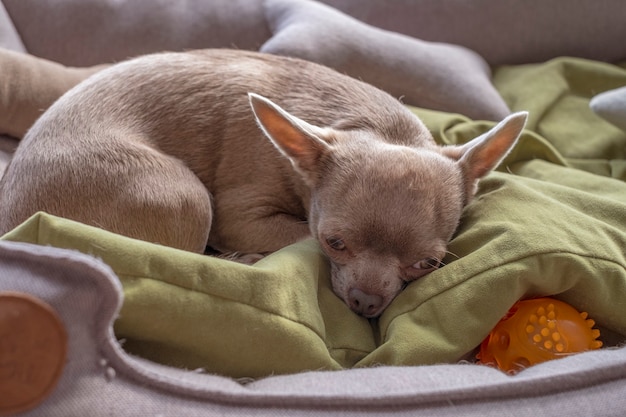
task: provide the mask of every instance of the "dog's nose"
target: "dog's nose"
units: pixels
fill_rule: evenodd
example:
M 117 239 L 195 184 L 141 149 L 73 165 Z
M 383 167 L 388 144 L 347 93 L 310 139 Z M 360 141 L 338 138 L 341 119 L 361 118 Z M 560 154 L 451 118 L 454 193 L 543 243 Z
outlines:
M 383 301 L 382 297 L 378 295 L 369 294 L 357 288 L 351 288 L 348 294 L 350 308 L 355 312 L 366 317 L 375 317 L 378 313 Z

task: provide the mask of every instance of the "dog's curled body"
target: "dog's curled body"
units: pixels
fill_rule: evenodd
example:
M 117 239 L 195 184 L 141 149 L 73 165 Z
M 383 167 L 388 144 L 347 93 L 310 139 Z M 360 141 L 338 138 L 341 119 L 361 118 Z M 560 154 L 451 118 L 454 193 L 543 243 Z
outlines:
M 93 76 L 67 93 L 44 113 L 23 139 L 2 182 L 0 212 L 0 231 L 6 232 L 39 210 L 80 221 L 133 237 L 193 251 L 203 251 L 207 242 L 211 222 L 210 191 L 214 204 L 213 224 L 210 244 L 220 251 L 268 252 L 307 236 L 308 188 L 257 126 L 249 105 L 247 93 L 252 91 L 264 96 L 313 124 L 343 128 L 364 128 L 401 131 L 380 133 L 387 137 L 421 141 L 413 115 L 397 114 L 402 105 L 374 88 L 315 64 L 293 59 L 240 51 L 210 50 L 187 53 L 169 53 L 150 55 L 119 64 Z M 266 218 L 282 213 L 293 220 L 291 226 L 254 231 L 255 218 Z
M 357 312 L 370 317 L 380 314 L 407 281 L 421 275 L 412 269 L 420 260 L 441 259 L 480 174 L 467 169 L 473 161 L 462 162 L 467 150 L 439 148 L 422 122 L 394 98 L 376 88 L 311 62 L 250 52 L 223 49 L 149 55 L 117 64 L 88 78 L 61 97 L 34 124 L 20 144 L 0 184 L 0 233 L 10 230 L 39 210 L 132 237 L 201 253 L 207 244 L 221 252 L 268 253 L 313 234 L 333 263 L 333 288 Z

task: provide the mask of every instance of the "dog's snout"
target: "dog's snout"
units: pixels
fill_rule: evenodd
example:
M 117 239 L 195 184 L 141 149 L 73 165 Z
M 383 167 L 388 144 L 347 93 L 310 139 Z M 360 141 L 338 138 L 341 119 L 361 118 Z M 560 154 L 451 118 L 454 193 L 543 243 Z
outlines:
M 383 303 L 383 299 L 381 296 L 367 293 L 358 288 L 352 288 L 348 295 L 350 308 L 355 312 L 369 318 L 377 316 Z

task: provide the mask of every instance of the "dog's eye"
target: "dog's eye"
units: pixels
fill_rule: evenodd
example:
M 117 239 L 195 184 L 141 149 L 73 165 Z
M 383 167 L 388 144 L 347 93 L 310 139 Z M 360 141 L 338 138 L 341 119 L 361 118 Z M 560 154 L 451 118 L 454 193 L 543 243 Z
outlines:
M 330 237 L 326 239 L 326 241 L 327 245 L 334 250 L 339 251 L 343 251 L 346 247 L 346 246 L 344 242 L 341 238 L 335 237 Z
M 421 270 L 434 269 L 439 268 L 441 265 L 441 261 L 438 259 L 433 257 L 429 257 L 419 261 L 412 266 L 413 268 Z

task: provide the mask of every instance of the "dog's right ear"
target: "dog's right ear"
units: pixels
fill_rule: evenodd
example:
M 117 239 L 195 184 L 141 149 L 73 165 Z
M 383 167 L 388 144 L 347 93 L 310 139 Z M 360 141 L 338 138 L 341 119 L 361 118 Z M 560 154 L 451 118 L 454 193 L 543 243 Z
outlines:
M 319 160 L 330 151 L 330 145 L 323 139 L 329 131 L 310 124 L 292 115 L 268 99 L 253 93 L 249 93 L 249 100 L 257 121 L 262 130 L 279 151 L 287 157 L 298 171 L 302 173 L 308 182 L 315 182 L 319 172 Z

